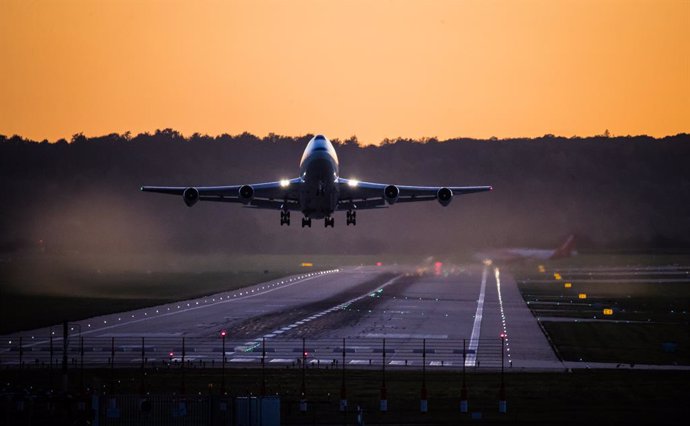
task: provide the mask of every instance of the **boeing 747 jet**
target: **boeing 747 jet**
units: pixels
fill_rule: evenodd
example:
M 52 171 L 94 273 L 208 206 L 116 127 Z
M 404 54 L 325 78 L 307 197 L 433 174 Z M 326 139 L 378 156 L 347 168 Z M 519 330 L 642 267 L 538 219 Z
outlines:
M 295 211 L 303 213 L 302 227 L 311 227 L 312 219 L 324 219 L 324 227 L 334 227 L 334 219 L 333 215 L 335 211 L 346 211 L 346 224 L 355 226 L 357 222 L 356 210 L 384 208 L 395 203 L 401 203 L 436 200 L 443 206 L 447 206 L 455 195 L 459 195 L 492 190 L 491 186 L 438 187 L 428 186 L 410 186 L 379 183 L 362 182 L 357 180 L 340 178 L 338 157 L 332 144 L 324 135 L 317 135 L 311 139 L 304 151 L 299 168 L 299 177 L 274 182 L 224 186 L 197 186 L 183 187 L 141 186 L 142 191 L 182 196 L 186 205 L 190 207 L 200 201 L 239 203 L 251 208 L 280 210 L 280 225 L 290 225 L 290 212 Z

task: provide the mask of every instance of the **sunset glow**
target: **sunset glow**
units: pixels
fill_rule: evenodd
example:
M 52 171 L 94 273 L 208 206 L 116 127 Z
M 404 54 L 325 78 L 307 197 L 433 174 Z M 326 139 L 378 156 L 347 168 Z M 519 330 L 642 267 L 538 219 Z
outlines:
M 690 130 L 690 2 L 682 0 L 626 1 L 209 1 L 95 1 L 3 0 L 0 4 L 0 94 L 0 134 L 55 140 L 80 132 L 90 136 L 116 132 L 141 132 L 170 127 L 188 135 L 196 132 L 211 134 L 251 132 L 257 135 L 323 133 L 334 139 L 356 135 L 361 143 L 379 143 L 384 137 L 501 137 L 538 136 L 548 133 L 566 136 L 599 134 L 608 129 L 614 134 L 646 134 L 658 137 Z

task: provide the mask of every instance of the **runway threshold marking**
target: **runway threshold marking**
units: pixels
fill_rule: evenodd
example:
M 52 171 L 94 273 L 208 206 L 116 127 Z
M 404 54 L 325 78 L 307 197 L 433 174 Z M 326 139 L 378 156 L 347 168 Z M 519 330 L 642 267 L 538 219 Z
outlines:
M 481 324 L 483 313 L 483 308 L 485 297 L 486 283 L 488 276 L 488 266 L 485 265 L 483 271 L 479 297 L 478 300 L 469 346 L 468 354 L 465 361 L 465 366 L 476 366 L 476 357 L 481 331 Z

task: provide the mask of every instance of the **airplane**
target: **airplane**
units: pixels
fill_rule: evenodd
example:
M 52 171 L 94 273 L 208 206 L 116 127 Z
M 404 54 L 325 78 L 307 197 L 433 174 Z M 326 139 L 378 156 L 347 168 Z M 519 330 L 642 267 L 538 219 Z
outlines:
M 558 248 L 554 249 L 518 248 L 506 248 L 491 250 L 484 252 L 478 253 L 473 257 L 478 260 L 486 260 L 506 262 L 513 262 L 525 260 L 552 260 L 569 257 L 576 253 L 575 248 L 575 236 L 571 234 L 566 239 Z
M 190 207 L 201 201 L 208 201 L 238 203 L 250 208 L 280 210 L 280 225 L 290 225 L 290 212 L 295 211 L 302 212 L 302 227 L 311 227 L 313 219 L 324 219 L 324 227 L 334 227 L 334 219 L 333 215 L 335 211 L 346 211 L 346 224 L 355 226 L 357 222 L 357 210 L 383 208 L 399 203 L 436 200 L 443 206 L 447 206 L 455 195 L 461 195 L 492 190 L 491 186 L 444 187 L 424 186 L 411 186 L 364 182 L 354 179 L 346 179 L 339 177 L 339 161 L 332 143 L 324 136 L 319 134 L 313 137 L 306 147 L 301 158 L 298 177 L 273 182 L 224 186 L 192 186 L 186 187 L 142 186 L 140 191 L 177 195 L 182 197 L 186 205 Z

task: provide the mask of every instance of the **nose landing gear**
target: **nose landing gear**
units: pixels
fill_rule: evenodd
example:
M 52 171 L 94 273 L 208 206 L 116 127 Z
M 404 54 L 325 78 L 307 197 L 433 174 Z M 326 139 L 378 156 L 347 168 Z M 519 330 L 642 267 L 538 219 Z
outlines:
M 288 211 L 281 211 L 280 226 L 284 225 L 284 224 L 288 226 L 290 225 L 290 212 Z
M 302 227 L 311 227 L 311 218 L 307 218 L 306 217 L 302 218 Z
M 324 220 L 324 226 L 327 228 L 329 226 L 333 228 L 334 226 L 334 217 L 326 217 Z
M 350 210 L 346 212 L 346 223 L 348 227 L 351 223 L 354 226 L 356 226 L 356 211 Z

